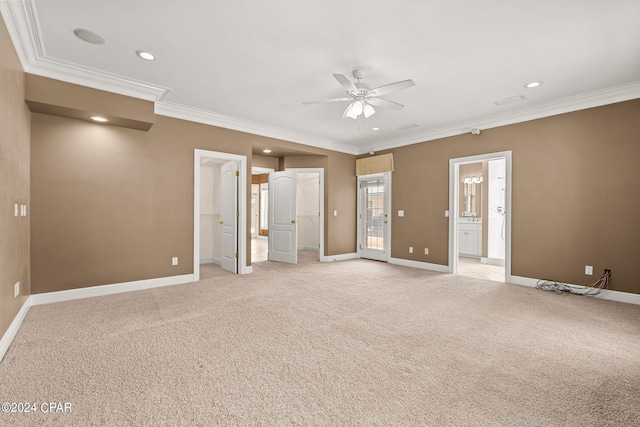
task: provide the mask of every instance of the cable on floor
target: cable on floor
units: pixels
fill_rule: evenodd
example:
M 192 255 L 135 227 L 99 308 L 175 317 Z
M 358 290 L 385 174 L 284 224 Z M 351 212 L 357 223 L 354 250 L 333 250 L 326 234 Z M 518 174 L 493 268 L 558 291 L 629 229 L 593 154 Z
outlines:
M 600 279 L 585 287 L 580 286 L 580 287 L 559 282 L 546 280 L 539 280 L 535 287 L 538 289 L 549 290 L 558 293 L 566 293 L 583 296 L 594 296 L 600 294 L 603 290 L 608 288 L 609 280 L 611 272 L 607 269 L 604 274 Z

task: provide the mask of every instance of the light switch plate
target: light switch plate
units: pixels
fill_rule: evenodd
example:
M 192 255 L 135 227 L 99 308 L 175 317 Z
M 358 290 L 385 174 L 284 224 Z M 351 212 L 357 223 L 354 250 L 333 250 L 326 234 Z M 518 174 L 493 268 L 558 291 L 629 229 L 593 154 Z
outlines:
M 398 217 L 404 217 L 404 210 L 398 210 Z

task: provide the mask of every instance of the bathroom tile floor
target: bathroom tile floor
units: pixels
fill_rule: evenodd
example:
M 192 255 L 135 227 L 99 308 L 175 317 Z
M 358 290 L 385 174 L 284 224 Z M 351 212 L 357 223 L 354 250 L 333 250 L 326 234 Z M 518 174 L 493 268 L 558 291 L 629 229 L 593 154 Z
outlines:
M 458 274 L 464 276 L 485 279 L 501 282 L 505 282 L 505 267 L 487 264 L 481 264 L 480 259 L 461 257 L 459 257 L 458 264 Z

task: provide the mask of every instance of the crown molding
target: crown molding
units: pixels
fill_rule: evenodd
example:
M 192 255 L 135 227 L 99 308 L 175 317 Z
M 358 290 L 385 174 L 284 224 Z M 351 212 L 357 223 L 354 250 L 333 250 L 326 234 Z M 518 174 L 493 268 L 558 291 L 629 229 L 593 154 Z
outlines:
M 442 126 L 429 128 L 419 133 L 392 138 L 365 146 L 358 146 L 296 132 L 286 129 L 163 101 L 172 89 L 156 85 L 50 58 L 46 54 L 34 0 L 9 1 L 0 0 L 0 10 L 15 48 L 25 72 L 110 92 L 155 102 L 156 114 L 202 123 L 340 152 L 356 155 L 414 144 L 467 133 L 473 128 L 488 129 L 619 102 L 640 98 L 640 81 L 585 93 L 535 105 L 465 120 Z
M 234 130 L 297 143 L 334 151 L 355 155 L 357 154 L 357 148 L 349 145 L 340 143 L 332 140 L 295 132 L 287 129 L 225 115 L 169 102 L 165 101 L 155 102 L 155 113 L 161 115 L 175 118 Z
M 154 85 L 117 75 L 108 73 L 68 62 L 47 57 L 41 33 L 34 0 L 25 0 L 23 1 L 0 1 L 0 10 L 24 71 L 28 73 L 128 96 L 151 101 L 162 100 L 169 93 L 170 88 Z
M 394 138 L 366 147 L 360 147 L 357 154 L 362 154 L 372 151 L 380 151 L 457 135 L 468 133 L 475 127 L 483 130 L 523 122 L 615 103 L 640 98 L 640 80 L 631 83 L 571 96 L 531 106 L 484 116 L 473 119 L 456 122 L 445 126 L 431 128 L 423 132 L 402 137 Z

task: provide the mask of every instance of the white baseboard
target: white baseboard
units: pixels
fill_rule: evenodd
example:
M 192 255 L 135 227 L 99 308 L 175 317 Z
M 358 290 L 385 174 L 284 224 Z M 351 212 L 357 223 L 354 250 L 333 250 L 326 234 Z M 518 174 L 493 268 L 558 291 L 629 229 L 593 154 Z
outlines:
M 31 295 L 31 305 L 38 305 L 79 299 L 120 293 L 147 289 L 194 282 L 194 274 L 185 274 L 187 275 L 174 276 L 128 282 L 116 284 L 94 286 L 90 287 Z
M 0 340 L 0 362 L 3 359 L 7 351 L 18 331 L 24 319 L 32 304 L 31 297 L 28 297 L 16 316 L 5 333 Z
M 310 246 L 298 246 L 297 249 L 299 251 L 303 250 L 319 252 L 319 248 L 318 247 Z
M 357 254 L 358 253 L 349 253 L 345 254 L 333 255 L 326 256 L 322 256 L 320 260 L 322 262 L 344 261 L 345 260 L 355 259 L 359 258 Z
M 220 259 L 218 258 L 212 257 L 214 258 L 201 258 L 200 260 L 200 264 L 215 264 L 220 265 L 221 263 Z
M 239 273 L 241 275 L 247 274 L 251 274 L 253 272 L 252 267 L 251 265 L 247 266 L 240 266 L 240 270 Z
M 434 271 L 442 273 L 449 273 L 449 267 L 447 266 L 436 264 L 420 262 L 418 261 L 395 258 L 389 258 L 389 263 L 392 264 L 410 267 L 428 270 Z
M 596 298 L 639 305 L 640 305 L 640 294 L 636 294 L 612 290 L 603 290 L 600 294 L 593 296 Z M 518 276 L 511 276 L 511 279 L 509 283 L 531 287 L 535 287 L 540 279 L 536 279 Z M 585 286 L 568 284 L 569 285 L 581 289 L 585 289 Z
M 503 259 L 494 258 L 482 257 L 481 259 L 481 263 L 484 264 L 500 266 L 505 266 L 505 260 Z

